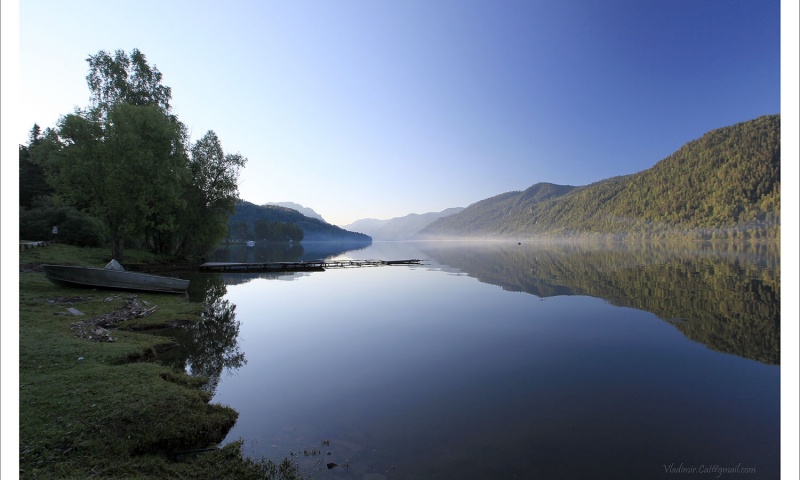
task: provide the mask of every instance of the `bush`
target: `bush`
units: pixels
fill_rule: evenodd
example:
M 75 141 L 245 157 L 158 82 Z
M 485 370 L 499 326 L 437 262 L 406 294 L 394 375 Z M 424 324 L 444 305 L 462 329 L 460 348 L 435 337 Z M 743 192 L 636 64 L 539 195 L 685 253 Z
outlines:
M 102 223 L 97 219 L 70 207 L 54 207 L 53 206 L 20 211 L 20 238 L 30 240 L 52 240 L 52 226 L 59 226 L 58 237 L 59 242 L 77 246 L 99 247 L 105 244 L 107 240 Z

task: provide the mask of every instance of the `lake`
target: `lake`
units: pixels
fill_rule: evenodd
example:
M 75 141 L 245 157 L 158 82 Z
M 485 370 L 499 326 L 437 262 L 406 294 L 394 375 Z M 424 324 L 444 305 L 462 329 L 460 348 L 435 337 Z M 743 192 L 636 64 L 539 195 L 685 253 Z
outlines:
M 243 439 L 245 455 L 275 459 L 291 457 L 313 478 L 399 479 L 586 478 L 778 478 L 780 469 L 780 275 L 778 246 L 715 248 L 645 244 L 636 248 L 589 244 L 377 242 L 359 250 L 313 245 L 242 247 L 217 250 L 214 261 L 262 261 L 323 259 L 424 259 L 423 265 L 370 267 L 287 274 L 202 274 L 193 279 L 193 297 L 207 299 L 207 320 L 180 333 L 184 347 L 172 361 L 189 372 L 209 376 L 213 402 L 230 405 L 241 414 L 225 442 Z

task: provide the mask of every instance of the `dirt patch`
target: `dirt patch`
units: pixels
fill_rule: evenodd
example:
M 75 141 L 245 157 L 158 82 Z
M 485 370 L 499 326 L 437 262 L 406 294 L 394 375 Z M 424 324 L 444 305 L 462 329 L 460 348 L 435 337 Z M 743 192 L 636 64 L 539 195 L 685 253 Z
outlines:
M 71 329 L 76 337 L 94 341 L 112 342 L 116 340 L 108 329 L 116 327 L 121 323 L 129 319 L 145 317 L 155 312 L 158 306 L 151 306 L 147 301 L 140 299 L 135 295 L 128 297 L 128 301 L 126 305 L 109 313 L 98 316 L 86 321 L 71 323 Z

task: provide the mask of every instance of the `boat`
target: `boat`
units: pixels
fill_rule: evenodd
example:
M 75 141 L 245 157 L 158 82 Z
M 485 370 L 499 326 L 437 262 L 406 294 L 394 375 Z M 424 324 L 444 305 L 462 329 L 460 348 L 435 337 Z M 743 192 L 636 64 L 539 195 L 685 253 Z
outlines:
M 253 247 L 255 246 L 255 242 L 251 240 L 252 241 L 249 241 L 245 244 L 249 247 Z
M 113 289 L 139 291 L 173 293 L 186 293 L 190 281 L 182 279 L 127 271 L 115 260 L 113 260 L 103 268 L 46 264 L 42 265 L 47 278 L 53 283 L 67 286 L 83 288 Z

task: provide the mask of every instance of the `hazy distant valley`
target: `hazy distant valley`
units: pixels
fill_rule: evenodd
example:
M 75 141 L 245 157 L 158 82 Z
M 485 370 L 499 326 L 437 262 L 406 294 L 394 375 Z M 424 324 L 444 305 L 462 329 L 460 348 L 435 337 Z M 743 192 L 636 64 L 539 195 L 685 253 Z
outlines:
M 348 230 L 364 233 L 370 236 L 375 240 L 388 241 L 408 240 L 412 238 L 422 230 L 436 220 L 456 214 L 464 210 L 464 207 L 454 207 L 438 212 L 432 212 L 421 214 L 412 213 L 402 217 L 396 217 L 388 220 L 370 219 L 361 219 L 342 227 Z

